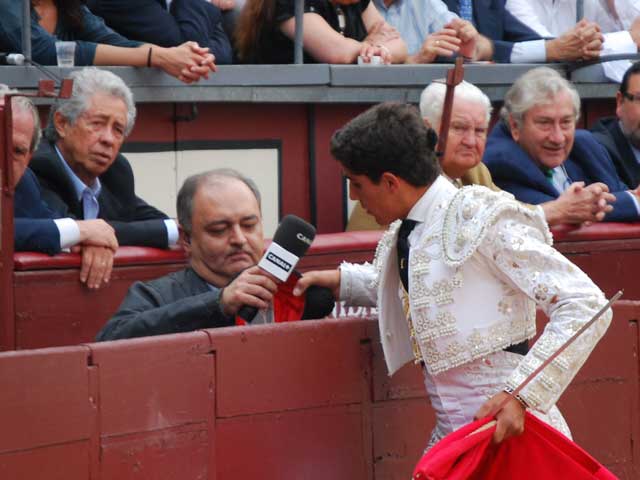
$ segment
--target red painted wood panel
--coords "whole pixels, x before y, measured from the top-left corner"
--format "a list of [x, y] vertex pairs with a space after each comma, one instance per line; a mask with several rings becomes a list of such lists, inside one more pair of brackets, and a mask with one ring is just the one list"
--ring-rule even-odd
[[60, 345], [70, 345], [93, 341], [97, 333], [116, 310], [122, 301], [130, 285], [137, 280], [149, 280], [179, 269], [183, 267], [183, 263], [163, 265], [151, 265], [143, 267], [118, 267], [114, 268], [109, 286], [96, 290], [87, 289], [79, 280], [79, 269], [46, 270], [14, 272], [14, 291], [16, 310], [15, 326], [16, 332], [16, 347], [20, 349], [46, 347]]
[[410, 478], [414, 468], [426, 446], [435, 423], [435, 418], [432, 410], [426, 398], [420, 398], [376, 403], [373, 409], [374, 467], [375, 474], [373, 478], [377, 480], [405, 480]]
[[214, 398], [214, 359], [210, 352], [209, 338], [204, 331], [174, 335], [169, 335], [130, 340], [90, 344], [92, 365], [97, 366], [99, 370], [100, 410], [100, 426], [102, 438], [141, 432], [148, 432], [196, 423], [206, 423], [209, 410], [208, 405]]
[[195, 121], [177, 123], [176, 128], [178, 142], [197, 140], [245, 141], [268, 140], [282, 140], [282, 162], [280, 184], [282, 191], [282, 201], [281, 210], [283, 214], [291, 213], [310, 220], [309, 185], [308, 107], [301, 104], [240, 104], [198, 104], [199, 114]]
[[127, 138], [127, 142], [149, 142], [153, 143], [162, 142], [175, 142], [175, 104], [148, 103], [150, 104], [137, 104], [137, 116], [135, 126], [129, 137]]
[[[346, 405], [237, 417], [217, 421], [217, 457], [219, 461], [217, 468], [217, 480], [259, 479], [264, 480], [363, 480], [372, 478], [369, 461], [370, 451], [365, 450], [366, 443], [363, 439], [370, 434], [363, 431], [362, 414], [360, 405]], [[259, 395], [258, 391], [252, 389], [253, 395]]]
[[102, 442], [101, 455], [101, 478], [106, 479], [131, 480], [173, 480], [177, 479], [200, 480], [214, 479], [214, 475], [209, 472], [208, 458], [210, 450], [209, 434], [206, 422], [196, 424], [161, 430], [108, 438]]
[[0, 478], [8, 480], [33, 480], [37, 479], [56, 480], [74, 480], [89, 479], [89, 442], [81, 441], [58, 445], [52, 445], [44, 447], [8, 453], [0, 454]]
[[[340, 404], [357, 403], [361, 401], [363, 385], [368, 381], [364, 374], [366, 365], [361, 357], [360, 343], [367, 338], [362, 322], [358, 320], [322, 320], [290, 323], [283, 329], [281, 324], [243, 328], [241, 332], [233, 328], [208, 330], [218, 363], [216, 409], [218, 418]], [[275, 385], [286, 385], [286, 388], [274, 388]]]
[[88, 372], [87, 368], [89, 349], [84, 346], [37, 350], [25, 352], [8, 352], [0, 355], [0, 453], [31, 449], [48, 445], [85, 441], [90, 438], [92, 419], [95, 413], [90, 400]]

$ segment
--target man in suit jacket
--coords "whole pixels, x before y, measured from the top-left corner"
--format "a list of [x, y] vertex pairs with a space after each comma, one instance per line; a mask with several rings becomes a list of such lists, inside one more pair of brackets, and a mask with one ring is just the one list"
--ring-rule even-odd
[[639, 216], [640, 208], [636, 191], [629, 190], [619, 178], [605, 149], [595, 140], [590, 132], [574, 128], [580, 113], [580, 99], [574, 87], [556, 71], [546, 67], [540, 67], [528, 72], [518, 79], [506, 94], [502, 114], [503, 121], [495, 127], [489, 139], [483, 160], [491, 172], [494, 182], [504, 190], [511, 192], [521, 201], [534, 204], [538, 204], [557, 198], [575, 182], [583, 182], [587, 185], [597, 182], [605, 183], [616, 198], [612, 211], [606, 214], [604, 221], [636, 221]]
[[[33, 103], [26, 97], [17, 96], [12, 98], [12, 167], [14, 191], [14, 247], [16, 251], [37, 251], [52, 254], [58, 253], [64, 248], [75, 246], [82, 251], [83, 258], [80, 279], [91, 288], [96, 288], [109, 281], [111, 271], [113, 254], [118, 246], [113, 229], [102, 220], [78, 221], [67, 218], [49, 208], [42, 199], [40, 188], [34, 173], [27, 167], [40, 138], [39, 115]], [[0, 84], [0, 108], [4, 103], [4, 95], [15, 92]]]
[[[344, 262], [338, 270], [306, 272], [293, 291], [300, 294], [311, 284], [330, 288], [348, 305], [377, 306], [380, 339], [390, 375], [409, 362], [418, 363], [435, 413], [436, 424], [428, 447], [456, 429], [475, 419], [494, 414], [498, 424], [493, 439], [496, 443], [523, 431], [525, 408], [546, 414], [546, 421], [569, 436], [568, 427], [554, 405], [609, 324], [611, 312], [581, 338], [579, 348], [558, 358], [560, 367], [553, 366], [530, 382], [518, 396], [512, 394], [525, 377], [569, 338], [606, 302], [602, 293], [587, 276], [551, 246], [552, 239], [540, 210], [515, 201], [510, 195], [475, 186], [458, 190], [440, 174], [433, 150], [435, 142], [412, 105], [383, 103], [363, 113], [333, 134], [331, 150], [349, 180], [351, 198], [360, 200], [379, 222], [391, 225], [378, 245], [373, 263], [356, 265]], [[536, 306], [549, 315], [550, 323], [528, 353], [521, 343], [535, 335]]]
[[72, 97], [53, 105], [45, 140], [35, 153], [31, 165], [43, 188], [43, 197], [51, 207], [79, 219], [103, 219], [114, 227], [119, 245], [134, 245], [164, 248], [176, 243], [178, 235], [177, 225], [164, 214], [135, 195], [133, 172], [129, 163], [119, 152], [124, 139], [133, 127], [136, 112], [131, 91], [120, 78], [110, 72], [93, 68], [89, 68], [71, 73], [74, 82]]
[[[324, 317], [330, 312], [334, 304], [333, 298], [308, 295], [304, 306], [290, 292], [294, 279], [284, 284], [278, 284], [256, 265], [263, 255], [264, 244], [259, 190], [253, 181], [233, 170], [221, 169], [190, 176], [184, 183], [178, 195], [177, 208], [180, 225], [181, 242], [189, 257], [189, 268], [146, 282], [137, 282], [132, 285], [119, 309], [96, 337], [99, 341], [184, 332], [205, 328], [231, 326], [237, 324], [236, 314], [241, 306], [247, 305], [260, 309], [251, 323], [255, 324]], [[292, 315], [287, 315], [282, 305], [297, 304]]]
[[616, 96], [616, 117], [610, 117], [601, 119], [590, 128], [594, 136], [606, 149], [612, 159], [620, 178], [629, 188], [634, 189], [640, 185], [640, 61], [630, 67], [625, 73]]
[[[439, 160], [444, 173], [456, 186], [461, 187], [465, 185], [483, 185], [495, 191], [500, 190], [494, 183], [490, 172], [481, 161], [484, 154], [492, 107], [489, 99], [477, 86], [463, 80], [455, 89], [446, 152]], [[550, 225], [565, 223], [579, 223], [595, 220], [591, 210], [599, 211], [597, 218], [602, 219], [607, 211], [613, 209], [606, 202], [616, 200], [608, 191], [608, 187], [600, 182], [586, 187], [579, 184], [574, 184], [557, 198], [543, 202], [541, 206], [547, 221]], [[446, 86], [439, 82], [433, 82], [422, 91], [420, 102], [421, 114], [426, 124], [439, 132], [446, 91]], [[349, 229], [380, 229], [372, 217], [364, 212], [359, 203], [350, 218]]]
[[[558, 61], [567, 61], [597, 57], [602, 46], [603, 37], [596, 25], [590, 22], [583, 21], [571, 30], [557, 38], [548, 40], [544, 40], [533, 30], [521, 22], [505, 8], [506, 0], [468, 0], [472, 5], [472, 20], [479, 33], [493, 40], [494, 52], [493, 59], [499, 63], [538, 63]], [[443, 0], [451, 11], [466, 19], [461, 13], [461, 6], [464, 0]]]
[[195, 41], [202, 47], [207, 47], [215, 57], [216, 64], [230, 64], [232, 60], [232, 49], [227, 35], [223, 29], [221, 11], [217, 6], [206, 0], [90, 0], [86, 3], [92, 12], [105, 20], [108, 26], [130, 39], [168, 47], [178, 46], [187, 41]]

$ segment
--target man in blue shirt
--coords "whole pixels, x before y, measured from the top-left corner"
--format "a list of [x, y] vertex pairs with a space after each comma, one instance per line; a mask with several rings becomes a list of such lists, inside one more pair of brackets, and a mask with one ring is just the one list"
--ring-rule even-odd
[[71, 73], [74, 83], [71, 98], [61, 100], [53, 106], [45, 140], [35, 153], [31, 165], [43, 188], [43, 196], [50, 206], [79, 219], [104, 219], [114, 228], [119, 244], [165, 248], [175, 244], [178, 238], [177, 223], [136, 195], [133, 171], [127, 159], [119, 153], [124, 140], [133, 127], [136, 111], [131, 91], [119, 77], [112, 73], [94, 68], [88, 68]]

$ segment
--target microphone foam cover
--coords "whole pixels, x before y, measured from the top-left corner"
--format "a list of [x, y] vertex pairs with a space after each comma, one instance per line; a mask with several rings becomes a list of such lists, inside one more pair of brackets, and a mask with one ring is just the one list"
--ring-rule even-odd
[[274, 235], [272, 241], [291, 253], [298, 257], [303, 257], [315, 237], [316, 231], [312, 225], [298, 217], [290, 214], [285, 216], [280, 223]]

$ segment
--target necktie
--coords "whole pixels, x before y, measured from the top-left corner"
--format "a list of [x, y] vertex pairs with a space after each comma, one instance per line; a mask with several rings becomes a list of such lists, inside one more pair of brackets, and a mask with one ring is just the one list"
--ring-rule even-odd
[[398, 233], [397, 245], [399, 273], [401, 281], [406, 291], [409, 292], [408, 281], [408, 269], [409, 245], [408, 238], [411, 232], [418, 222], [414, 220], [407, 219], [403, 220]]
[[98, 202], [92, 191], [87, 187], [82, 194], [83, 218], [86, 220], [97, 219], [99, 211], [99, 207]]
[[463, 19], [473, 23], [473, 15], [472, 0], [459, 0], [459, 16]]

